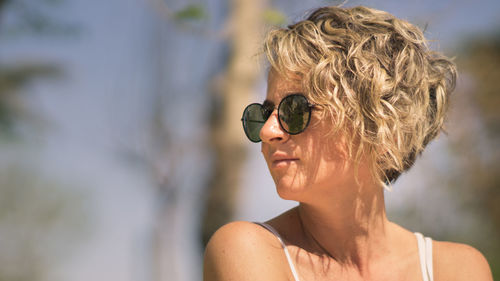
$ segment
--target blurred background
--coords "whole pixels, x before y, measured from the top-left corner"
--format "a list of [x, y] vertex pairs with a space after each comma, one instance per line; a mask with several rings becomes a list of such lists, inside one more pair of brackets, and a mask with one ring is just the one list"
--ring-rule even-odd
[[[73, 0], [0, 0], [0, 281], [72, 280], [171, 281], [201, 280], [203, 247], [216, 228], [231, 220], [264, 221], [297, 204], [279, 199], [260, 153], [260, 145], [247, 142], [241, 127], [240, 117], [246, 103], [262, 101], [265, 95], [265, 65], [258, 53], [262, 36], [272, 26], [288, 24], [300, 19], [312, 8], [341, 3], [337, 1], [233, 0], [119, 0], [97, 1]], [[460, 73], [445, 134], [431, 144], [412, 170], [402, 176], [386, 196], [389, 218], [413, 231], [420, 231], [433, 238], [470, 244], [482, 251], [491, 265], [496, 280], [500, 277], [500, 152], [498, 148], [500, 135], [500, 2], [493, 0], [467, 1], [441, 1], [351, 0], [345, 6], [364, 5], [388, 11], [423, 28], [432, 48], [456, 59]]]

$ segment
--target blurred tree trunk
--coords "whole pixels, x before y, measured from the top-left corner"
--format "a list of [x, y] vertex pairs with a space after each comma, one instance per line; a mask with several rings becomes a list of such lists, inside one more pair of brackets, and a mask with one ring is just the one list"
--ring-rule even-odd
[[230, 59], [219, 89], [221, 96], [220, 108], [215, 108], [214, 118], [212, 124], [212, 143], [216, 158], [212, 175], [206, 190], [206, 201], [202, 219], [202, 242], [205, 246], [215, 230], [232, 219], [235, 209], [235, 202], [240, 183], [241, 170], [246, 154], [244, 135], [242, 131], [240, 118], [245, 105], [250, 100], [253, 93], [259, 72], [258, 59], [258, 51], [261, 43], [263, 26], [263, 13], [266, 5], [265, 0], [248, 1], [244, 0], [231, 0], [229, 27], [230, 31], [229, 43], [231, 50]]
[[[243, 0], [230, 0], [229, 19], [223, 29], [229, 32], [225, 38], [231, 49], [231, 54], [222, 78], [215, 90], [221, 106], [214, 109], [215, 117], [211, 125], [212, 129], [208, 131], [215, 157], [212, 174], [205, 195], [201, 200], [205, 200], [202, 222], [203, 243], [205, 243], [217, 228], [231, 219], [234, 212], [234, 203], [239, 183], [240, 173], [245, 157], [245, 142], [240, 119], [243, 108], [252, 96], [259, 73], [258, 52], [261, 42], [261, 32], [263, 28], [263, 16], [266, 0], [247, 1]], [[188, 250], [182, 247], [186, 238], [179, 229], [183, 227], [183, 211], [182, 178], [186, 178], [185, 169], [179, 168], [180, 162], [184, 161], [189, 153], [193, 153], [193, 147], [200, 144], [176, 140], [176, 129], [164, 121], [169, 109], [174, 105], [168, 104], [165, 92], [164, 78], [168, 73], [168, 67], [164, 52], [167, 48], [168, 40], [165, 30], [160, 29], [153, 34], [154, 45], [157, 49], [152, 53], [154, 65], [155, 85], [151, 119], [149, 120], [151, 144], [148, 148], [149, 154], [146, 161], [154, 175], [157, 188], [155, 198], [156, 202], [154, 224], [151, 239], [151, 279], [156, 281], [173, 280], [188, 280], [194, 273], [185, 271], [194, 265], [185, 262], [197, 263], [189, 255]], [[162, 2], [158, 2], [166, 19], [179, 23], [178, 15], [189, 8], [177, 12]], [[185, 20], [194, 20], [198, 18], [189, 16], [181, 22], [183, 27], [191, 27]], [[194, 24], [195, 28], [186, 30], [199, 31]]]

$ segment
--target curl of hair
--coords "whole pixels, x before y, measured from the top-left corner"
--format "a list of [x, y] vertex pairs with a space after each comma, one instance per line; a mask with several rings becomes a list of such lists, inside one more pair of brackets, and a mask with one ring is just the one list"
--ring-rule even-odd
[[456, 68], [451, 60], [440, 54], [429, 50], [421, 29], [386, 12], [364, 7], [342, 8], [333, 6], [320, 8], [314, 11], [305, 19], [285, 28], [275, 29], [269, 32], [264, 44], [264, 51], [272, 68], [285, 77], [300, 77], [304, 90], [312, 103], [323, 105], [322, 113], [332, 121], [331, 134], [342, 133], [347, 137], [350, 156], [358, 162], [363, 154], [368, 153], [372, 162], [373, 174], [381, 184], [393, 182], [405, 171], [410, 168], [428, 143], [437, 136], [442, 129], [449, 102], [449, 97], [455, 86]]

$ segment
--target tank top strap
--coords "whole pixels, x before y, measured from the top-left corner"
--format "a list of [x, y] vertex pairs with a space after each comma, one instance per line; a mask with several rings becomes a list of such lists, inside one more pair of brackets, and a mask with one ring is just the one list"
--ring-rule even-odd
[[254, 222], [255, 223], [265, 228], [272, 233], [273, 233], [280, 243], [284, 251], [286, 257], [293, 276], [295, 281], [300, 281], [299, 277], [292, 260], [288, 250], [282, 238], [279, 234], [273, 227], [266, 223]]
[[417, 243], [419, 252], [419, 257], [423, 281], [433, 281], [433, 267], [432, 244], [432, 239], [428, 237], [424, 237], [421, 233], [415, 232], [415, 235], [417, 239]]

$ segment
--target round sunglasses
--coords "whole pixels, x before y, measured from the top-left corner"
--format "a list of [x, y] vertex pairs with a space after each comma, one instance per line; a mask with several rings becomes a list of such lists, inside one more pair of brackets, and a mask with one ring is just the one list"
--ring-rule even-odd
[[[310, 103], [304, 95], [300, 94], [291, 94], [281, 100], [278, 106], [278, 118], [280, 126], [285, 132], [291, 135], [295, 135], [304, 131], [310, 122], [311, 110], [314, 106], [314, 105]], [[249, 140], [256, 143], [261, 141], [260, 132], [264, 124], [273, 112], [275, 107], [273, 103], [267, 101], [262, 104], [256, 103], [252, 103], [245, 108], [241, 121], [242, 121], [244, 131]]]

